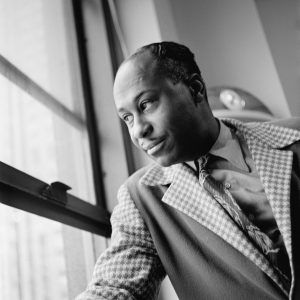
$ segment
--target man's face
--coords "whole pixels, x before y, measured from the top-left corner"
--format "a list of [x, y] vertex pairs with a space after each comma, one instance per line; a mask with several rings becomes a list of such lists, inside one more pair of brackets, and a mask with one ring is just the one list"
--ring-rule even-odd
[[188, 86], [181, 82], [173, 84], [171, 80], [158, 75], [155, 71], [155, 65], [150, 54], [143, 54], [142, 56], [127, 62], [120, 68], [116, 77], [114, 88], [114, 93], [115, 103], [120, 117], [127, 125], [133, 143], [158, 163], [163, 166], [167, 166], [177, 163], [190, 160], [197, 158], [208, 150], [205, 141], [209, 136], [209, 122], [205, 122], [208, 117], [202, 114], [192, 96]]

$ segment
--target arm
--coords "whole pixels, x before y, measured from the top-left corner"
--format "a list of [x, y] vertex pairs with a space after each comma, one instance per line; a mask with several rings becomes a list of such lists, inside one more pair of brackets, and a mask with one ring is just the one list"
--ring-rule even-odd
[[146, 226], [129, 194], [127, 188], [123, 185], [120, 189], [118, 195], [119, 204], [115, 208], [111, 218], [112, 228], [112, 240], [111, 245], [99, 258], [95, 266], [92, 280], [85, 291], [76, 298], [76, 300], [129, 299], [156, 299], [159, 287], [165, 273], [152, 241], [150, 234]]

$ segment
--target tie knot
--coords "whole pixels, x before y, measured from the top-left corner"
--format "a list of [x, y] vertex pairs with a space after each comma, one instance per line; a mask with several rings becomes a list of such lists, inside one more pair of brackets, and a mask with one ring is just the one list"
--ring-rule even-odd
[[195, 160], [195, 164], [197, 168], [198, 176], [200, 181], [204, 181], [208, 174], [206, 170], [207, 165], [209, 157], [209, 155], [207, 154], [202, 156], [197, 160]]
[[202, 156], [198, 159], [199, 169], [200, 170], [206, 169], [209, 158], [209, 154], [207, 154]]

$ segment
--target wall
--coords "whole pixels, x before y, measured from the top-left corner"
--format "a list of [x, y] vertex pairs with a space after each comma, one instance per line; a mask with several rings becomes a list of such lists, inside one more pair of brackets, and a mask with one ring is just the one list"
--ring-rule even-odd
[[300, 116], [300, 2], [296, 0], [283, 1], [279, 0], [257, 0], [256, 5], [264, 30], [277, 69], [288, 104], [289, 104], [292, 115], [296, 116]]
[[116, 9], [118, 13], [118, 17], [124, 40], [129, 54], [133, 53], [136, 49], [146, 44], [154, 42], [161, 40], [160, 31], [156, 14], [152, 1], [146, 0], [128, 0], [124, 1], [115, 1]]
[[87, 49], [89, 57], [89, 67], [91, 74], [91, 81], [93, 96], [95, 103], [95, 107], [101, 144], [101, 158], [105, 188], [105, 192], [109, 211], [111, 211], [116, 204], [116, 194], [118, 189], [127, 177], [127, 168], [126, 164], [125, 151], [123, 146], [122, 137], [119, 119], [116, 112], [112, 93], [113, 85], [113, 72], [111, 66], [111, 59], [105, 30], [104, 17], [102, 9], [101, 2], [97, 0], [84, 1], [84, 14], [86, 29]]
[[172, 10], [174, 17], [179, 41], [191, 47], [195, 52], [197, 61], [202, 70], [208, 86], [222, 85], [224, 84], [236, 86], [247, 90], [262, 100], [275, 116], [280, 117], [285, 117], [291, 115], [288, 107], [285, 94], [282, 87], [260, 20], [254, 1], [244, 0], [214, 0], [190, 1], [172, 0]]

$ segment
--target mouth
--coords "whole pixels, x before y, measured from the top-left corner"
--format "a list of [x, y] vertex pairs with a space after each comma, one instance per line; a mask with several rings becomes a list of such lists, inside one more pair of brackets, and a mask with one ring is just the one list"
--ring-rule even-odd
[[150, 144], [145, 147], [144, 146], [144, 150], [148, 153], [147, 154], [152, 156], [154, 155], [162, 149], [164, 144], [165, 138], [161, 138]]

